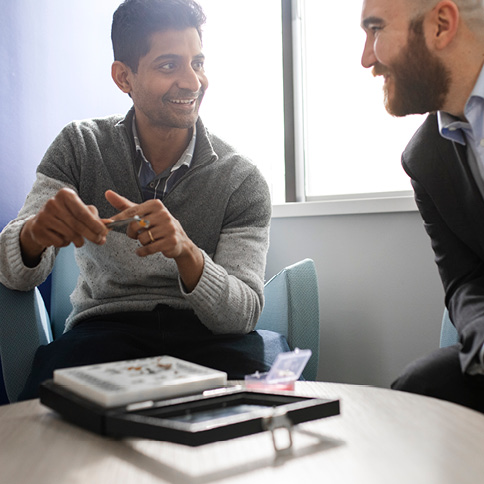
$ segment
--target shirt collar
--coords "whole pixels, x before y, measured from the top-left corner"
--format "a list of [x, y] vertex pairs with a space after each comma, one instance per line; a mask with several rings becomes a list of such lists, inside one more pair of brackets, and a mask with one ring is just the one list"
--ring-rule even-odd
[[470, 127], [468, 122], [462, 121], [446, 112], [442, 111], [438, 111], [437, 114], [438, 125], [441, 136], [451, 141], [455, 141], [465, 146], [466, 142], [463, 130], [467, 129]]
[[437, 116], [440, 135], [452, 141], [455, 141], [463, 145], [467, 144], [464, 132], [471, 129], [472, 125], [476, 122], [476, 116], [481, 116], [484, 109], [484, 67], [483, 65], [476, 83], [466, 103], [464, 110], [465, 117], [469, 121], [463, 121], [450, 114], [443, 111], [438, 111]]
[[[196, 124], [193, 127], [193, 134], [191, 139], [186, 149], [177, 162], [170, 168], [170, 172], [175, 171], [183, 165], [190, 167], [192, 161], [195, 148], [196, 140]], [[135, 116], [133, 116], [132, 121], [132, 129], [136, 152], [140, 154], [143, 162], [149, 164], [151, 169], [151, 164], [144, 155], [139, 138], [138, 132], [136, 127]]]

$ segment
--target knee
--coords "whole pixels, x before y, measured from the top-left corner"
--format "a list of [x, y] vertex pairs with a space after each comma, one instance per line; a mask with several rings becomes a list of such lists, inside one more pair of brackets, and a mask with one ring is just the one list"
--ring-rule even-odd
[[464, 378], [460, 365], [459, 354], [459, 349], [457, 344], [455, 347], [443, 348], [432, 353], [413, 362], [405, 368], [404, 372], [392, 383], [391, 388], [397, 390], [440, 398], [444, 395], [454, 386], [458, 387]]
[[425, 367], [421, 367], [420, 362], [415, 362], [406, 367], [403, 373], [391, 384], [391, 389], [395, 390], [426, 395], [428, 395], [431, 391], [428, 384], [435, 383], [432, 377], [427, 372]]

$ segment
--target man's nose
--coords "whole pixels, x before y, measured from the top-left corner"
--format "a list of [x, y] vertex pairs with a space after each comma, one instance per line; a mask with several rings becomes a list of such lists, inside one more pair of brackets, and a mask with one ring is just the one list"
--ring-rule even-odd
[[184, 70], [182, 74], [177, 83], [179, 88], [188, 90], [194, 92], [198, 92], [202, 84], [199, 72], [195, 70], [192, 66], [187, 66]]
[[361, 63], [363, 67], [368, 68], [372, 67], [377, 61], [374, 51], [373, 44], [373, 42], [371, 42], [367, 38], [364, 48], [361, 60]]

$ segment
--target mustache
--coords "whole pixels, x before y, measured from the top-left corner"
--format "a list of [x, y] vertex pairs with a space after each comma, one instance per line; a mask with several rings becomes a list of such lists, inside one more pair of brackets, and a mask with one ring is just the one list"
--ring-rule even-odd
[[194, 98], [203, 97], [205, 90], [202, 86], [198, 91], [192, 91], [184, 89], [180, 89], [175, 92], [169, 92], [166, 96], [170, 97], [171, 98]]
[[390, 70], [385, 66], [379, 63], [377, 63], [373, 66], [372, 71], [372, 73], [374, 77], [385, 75], [390, 73]]

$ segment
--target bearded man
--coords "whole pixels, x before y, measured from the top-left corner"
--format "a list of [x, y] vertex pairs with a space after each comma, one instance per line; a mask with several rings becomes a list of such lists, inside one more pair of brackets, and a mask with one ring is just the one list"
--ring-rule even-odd
[[361, 24], [367, 36], [361, 64], [384, 78], [385, 105], [389, 113], [395, 116], [430, 113], [402, 154], [402, 165], [411, 179], [416, 201], [432, 245], [445, 292], [445, 303], [459, 336], [459, 344], [439, 349], [409, 365], [391, 388], [444, 399], [484, 412], [484, 68], [484, 5], [482, 0], [364, 0]]

